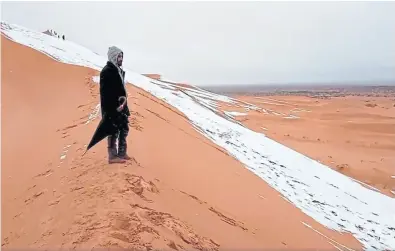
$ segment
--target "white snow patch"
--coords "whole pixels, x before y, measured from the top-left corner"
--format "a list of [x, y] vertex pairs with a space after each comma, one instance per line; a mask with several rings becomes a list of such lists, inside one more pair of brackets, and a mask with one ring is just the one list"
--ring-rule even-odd
[[265, 130], [269, 130], [267, 128], [263, 127], [261, 127], [261, 129]]
[[[300, 222], [304, 225], [320, 235], [328, 240], [329, 240], [332, 245], [335, 244], [336, 244], [350, 251], [354, 251], [354, 250], [343, 245], [339, 243], [325, 235], [318, 231], [308, 224], [304, 222]], [[339, 249], [338, 246], [337, 248]]]
[[92, 79], [94, 83], [99, 84], [100, 82], [100, 76], [93, 76]]
[[234, 111], [232, 112], [233, 111], [227, 112], [229, 111], [224, 111], [224, 113], [230, 116], [244, 116], [248, 115], [247, 113], [243, 113]]
[[292, 112], [312, 112], [309, 110], [307, 110], [299, 108], [295, 108], [289, 111]]
[[283, 118], [287, 119], [298, 119], [299, 117], [293, 115], [289, 115]]
[[90, 114], [88, 118], [88, 119], [85, 124], [88, 124], [97, 118], [100, 112], [101, 106], [100, 108], [100, 104], [101, 103], [97, 104], [93, 111]]
[[285, 104], [277, 103], [270, 102], [266, 101], [259, 101], [258, 103], [262, 104], [266, 104], [280, 106], [285, 106]]
[[[69, 147], [70, 149], [71, 145], [67, 145], [63, 147], [63, 149], [62, 153], [60, 157], [60, 160], [64, 160], [65, 159], [67, 155], [68, 149]], [[62, 161], [61, 164], [63, 163]]]
[[375, 191], [380, 192], [380, 190], [374, 187], [367, 184], [356, 179], [354, 179], [350, 177], [350, 179], [363, 185]]
[[288, 102], [280, 100], [272, 99], [273, 98], [261, 97], [255, 97], [259, 99], [272, 101], [278, 103], [282, 103], [291, 105], [295, 105]]
[[331, 243], [331, 245], [337, 249], [337, 250], [342, 251], [344, 251], [342, 249], [335, 245], [336, 244]]
[[[388, 250], [395, 249], [395, 221], [394, 217], [395, 207], [395, 200], [390, 197], [369, 189], [355, 182], [348, 177], [325, 166], [267, 137], [261, 133], [255, 132], [223, 117], [196, 101], [211, 95], [217, 99], [225, 99], [224, 96], [218, 96], [202, 90], [186, 93], [156, 80], [153, 80], [125, 68], [127, 82], [132, 83], [158, 98], [163, 100], [185, 114], [195, 129], [241, 162], [249, 170], [261, 178], [280, 193], [284, 198], [321, 224], [330, 229], [342, 232], [349, 232], [364, 245], [365, 249]], [[38, 50], [54, 59], [65, 63], [84, 66], [99, 70], [104, 66], [107, 60], [104, 56], [100, 56], [85, 48], [74, 43], [53, 38], [42, 33], [29, 30], [19, 26], [1, 22], [1, 32], [16, 42]], [[233, 99], [228, 98], [229, 102], [237, 102]], [[236, 101], [248, 106], [246, 102]]]
[[258, 197], [262, 199], [266, 199], [267, 198], [261, 195], [258, 195]]

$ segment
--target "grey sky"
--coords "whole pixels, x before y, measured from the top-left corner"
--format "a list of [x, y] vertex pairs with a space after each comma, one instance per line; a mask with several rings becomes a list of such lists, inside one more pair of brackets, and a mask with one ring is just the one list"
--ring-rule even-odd
[[125, 51], [125, 65], [136, 72], [145, 73], [160, 73], [169, 79], [199, 85], [315, 82], [378, 81], [395, 81], [395, 2], [204, 2], [6, 2], [2, 2], [2, 20], [18, 24], [41, 31], [52, 29], [72, 40], [105, 56], [109, 45], [117, 45]]

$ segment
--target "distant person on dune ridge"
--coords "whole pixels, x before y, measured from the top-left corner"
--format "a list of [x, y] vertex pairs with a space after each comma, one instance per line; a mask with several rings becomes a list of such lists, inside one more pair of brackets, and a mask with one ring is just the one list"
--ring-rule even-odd
[[[129, 132], [128, 119], [130, 112], [128, 107], [126, 98], [127, 96], [125, 86], [125, 73], [122, 68], [123, 56], [123, 51], [113, 45], [108, 51], [108, 61], [106, 65], [102, 70], [100, 74], [100, 93], [102, 117], [108, 116], [115, 129], [115, 133], [109, 136], [108, 137], [108, 153], [109, 163], [123, 163], [127, 160], [131, 159], [127, 153], [127, 143], [126, 138]], [[118, 150], [116, 145], [118, 139]], [[123, 96], [125, 100], [121, 100]]]

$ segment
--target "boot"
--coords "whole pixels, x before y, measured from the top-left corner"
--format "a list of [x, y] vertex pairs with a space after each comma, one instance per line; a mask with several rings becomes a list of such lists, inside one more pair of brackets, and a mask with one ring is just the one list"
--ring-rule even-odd
[[108, 139], [108, 160], [109, 164], [118, 163], [125, 163], [126, 161], [122, 159], [121, 159], [117, 156], [116, 141], [116, 137], [114, 136], [109, 136]]
[[127, 151], [127, 144], [125, 136], [121, 134], [119, 140], [119, 146], [118, 157], [124, 160], [131, 160], [131, 157], [128, 156]]
[[131, 160], [131, 157], [127, 155], [129, 154], [125, 153], [127, 152], [123, 153], [123, 155], [119, 155], [119, 158], [125, 160]]

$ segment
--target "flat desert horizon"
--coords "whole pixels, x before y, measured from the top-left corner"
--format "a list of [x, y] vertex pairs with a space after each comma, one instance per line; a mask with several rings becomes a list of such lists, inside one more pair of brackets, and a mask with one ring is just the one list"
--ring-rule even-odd
[[288, 95], [306, 95], [306, 93], [317, 93], [324, 92], [332, 94], [347, 94], [348, 96], [353, 95], [373, 95], [386, 96], [390, 95], [394, 96], [395, 80], [394, 81], [380, 82], [356, 82], [342, 83], [338, 82], [330, 83], [324, 83], [316, 82], [318, 83], [299, 84], [293, 83], [285, 84], [287, 83], [271, 84], [256, 84], [234, 85], [215, 85], [199, 86], [203, 89], [217, 93], [230, 94], [228, 95], [242, 94], [254, 96], [257, 95], [276, 95], [288, 93]]
[[321, 90], [285, 91], [267, 93], [239, 91], [228, 94], [191, 85], [163, 81], [157, 76], [151, 78], [126, 69], [128, 103], [132, 113], [129, 122], [128, 151], [133, 159], [123, 164], [108, 164], [106, 140], [102, 141], [83, 156], [87, 144], [101, 119], [98, 75], [107, 59], [77, 44], [6, 22], [1, 22], [2, 144], [1, 154], [2, 174], [2, 248], [6, 250], [31, 248], [40, 249], [113, 249], [168, 250], [290, 249], [343, 250], [393, 250], [395, 246], [395, 101], [392, 89], [372, 87], [370, 91]]

